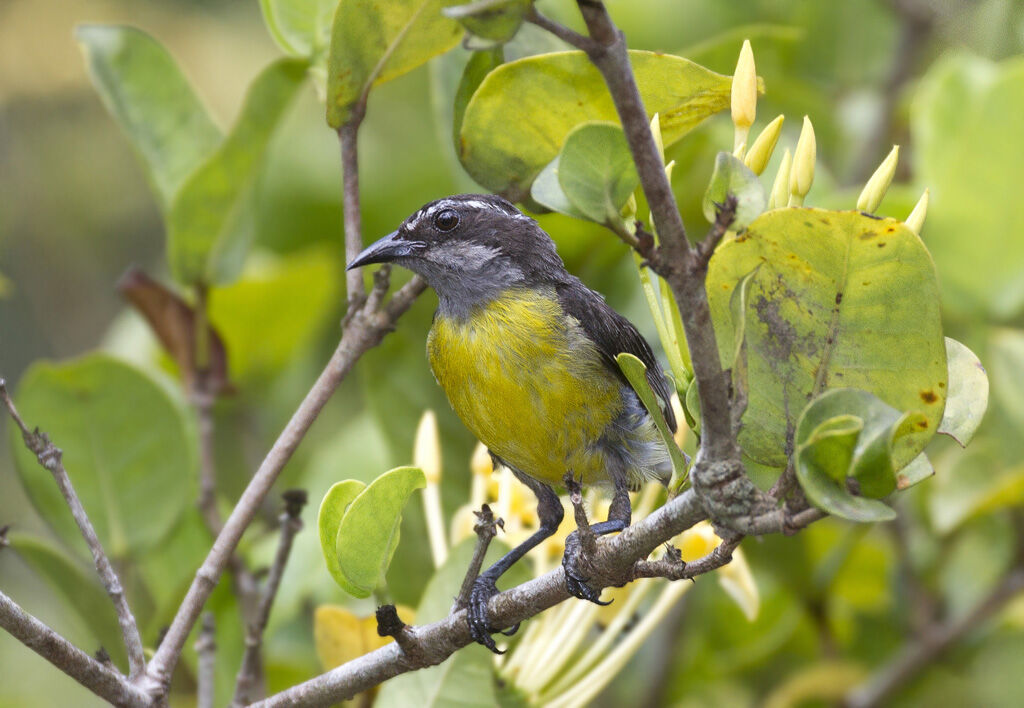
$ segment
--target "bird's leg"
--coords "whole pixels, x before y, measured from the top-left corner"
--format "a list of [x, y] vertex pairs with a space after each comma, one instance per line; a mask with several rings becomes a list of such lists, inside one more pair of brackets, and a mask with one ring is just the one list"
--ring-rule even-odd
[[[537, 497], [540, 528], [527, 539], [507, 553], [493, 565], [476, 578], [469, 599], [467, 616], [470, 632], [474, 640], [496, 653], [501, 653], [490, 635], [493, 630], [487, 616], [489, 599], [498, 592], [496, 582], [499, 577], [528, 552], [556, 532], [563, 518], [564, 512], [560, 499], [552, 488], [511, 468], [515, 476], [532, 490]], [[514, 633], [515, 627], [508, 634]]]
[[567, 536], [562, 564], [564, 569], [566, 586], [569, 593], [578, 598], [587, 600], [600, 605], [610, 604], [600, 600], [600, 589], [595, 590], [588, 585], [589, 578], [583, 569], [589, 565], [589, 557], [596, 549], [594, 539], [598, 536], [621, 531], [630, 525], [631, 517], [631, 505], [625, 479], [614, 479], [615, 487], [607, 521], [584, 526], [586, 518], [578, 492], [580, 485], [567, 474], [566, 485], [575, 506], [579, 529]]

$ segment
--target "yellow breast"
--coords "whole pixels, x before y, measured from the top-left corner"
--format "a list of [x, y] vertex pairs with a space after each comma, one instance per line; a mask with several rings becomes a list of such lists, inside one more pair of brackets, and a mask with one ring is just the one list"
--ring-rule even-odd
[[623, 408], [619, 380], [605, 367], [594, 344], [584, 336], [578, 324], [563, 314], [553, 291], [516, 289], [477, 309], [464, 319], [448, 318], [439, 313], [428, 337], [428, 356], [432, 370], [457, 414], [482, 443], [520, 471], [548, 483], [557, 484], [568, 470], [588, 483], [604, 479], [606, 466], [602, 452], [594, 446], [606, 428]]

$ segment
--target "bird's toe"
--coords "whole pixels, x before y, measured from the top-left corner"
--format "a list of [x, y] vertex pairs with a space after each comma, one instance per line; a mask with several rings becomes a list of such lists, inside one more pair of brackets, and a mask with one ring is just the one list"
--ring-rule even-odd
[[491, 635], [492, 630], [488, 618], [488, 605], [490, 598], [498, 592], [494, 581], [482, 575], [476, 579], [469, 600], [467, 611], [467, 620], [471, 636], [474, 641], [486, 647], [491, 651], [497, 654], [505, 653], [498, 649]]

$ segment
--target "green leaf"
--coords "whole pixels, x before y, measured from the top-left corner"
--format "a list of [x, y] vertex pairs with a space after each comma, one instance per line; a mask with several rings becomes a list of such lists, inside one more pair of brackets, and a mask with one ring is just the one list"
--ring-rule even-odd
[[441, 11], [445, 16], [458, 21], [472, 36], [472, 48], [489, 48], [503, 44], [513, 38], [523, 23], [526, 14], [532, 6], [532, 0], [477, 0], [471, 3], [447, 7]]
[[687, 471], [687, 465], [682, 453], [676, 444], [671, 431], [668, 426], [661, 408], [662, 404], [652, 389], [646, 377], [646, 367], [640, 359], [630, 353], [621, 353], [616, 356], [616, 361], [620, 369], [650, 414], [668, 450], [673, 467], [673, 479], [680, 480], [685, 478]]
[[302, 82], [305, 74], [306, 62], [283, 58], [271, 64], [254, 80], [248, 91], [237, 122], [219, 147], [188, 179], [174, 197], [167, 217], [169, 265], [175, 278], [184, 284], [228, 282], [238, 275], [252, 236], [252, 205], [246, 202], [259, 175], [270, 138]]
[[20, 533], [9, 533], [8, 538], [12, 550], [70, 606], [85, 623], [94, 636], [96, 646], [103, 646], [120, 666], [127, 669], [127, 662], [117, 616], [110, 598], [99, 582], [95, 570], [84, 566], [78, 559], [73, 558], [60, 548], [45, 539]]
[[76, 28], [75, 35], [85, 54], [91, 78], [104, 103], [142, 158], [150, 181], [162, 207], [167, 210], [186, 178], [214, 151], [222, 136], [171, 55], [148, 34], [131, 27], [107, 25], [82, 25]]
[[588, 219], [587, 215], [573, 204], [563, 190], [560, 180], [559, 174], [561, 155], [558, 155], [543, 169], [533, 182], [530, 192], [530, 197], [540, 205], [553, 211], [564, 214], [583, 220]]
[[[915, 412], [902, 414], [869, 392], [853, 389], [833, 389], [822, 394], [806, 406], [796, 426], [795, 436], [796, 448], [795, 463], [798, 480], [812, 503], [830, 513], [855, 521], [872, 521], [893, 518], [894, 514], [890, 508], [865, 497], [879, 498], [886, 496], [900, 485], [895, 473], [910, 460], [901, 461], [902, 445], [908, 437], [913, 438], [923, 417]], [[928, 460], [918, 455], [911, 465], [915, 479]], [[847, 478], [857, 479], [860, 494], [856, 496], [847, 489]]]
[[337, 544], [338, 532], [344, 514], [352, 502], [368, 486], [357, 480], [345, 480], [332, 485], [320, 504], [317, 522], [321, 548], [329, 573], [343, 590], [354, 596], [361, 596], [361, 591], [353, 585], [342, 571], [338, 562]]
[[371, 86], [400, 76], [458, 44], [462, 31], [460, 24], [441, 15], [441, 7], [453, 3], [440, 0], [341, 0], [334, 17], [328, 60], [327, 101], [327, 123], [336, 130], [349, 120], [352, 107]]
[[[677, 394], [684, 395], [686, 385], [693, 378], [689, 363], [689, 356], [685, 341], [682, 337], [682, 329], [678, 311], [673, 297], [664, 280], [658, 279], [662, 287], [660, 292], [656, 289], [653, 281], [655, 277], [650, 269], [644, 266], [642, 257], [633, 250], [633, 259], [649, 309], [671, 369]], [[547, 168], [534, 183], [533, 192], [537, 192], [537, 186], [545, 176]]]
[[891, 219], [876, 219], [857, 213], [794, 208], [774, 210], [759, 216], [742, 236], [721, 243], [711, 261], [706, 283], [724, 368], [737, 348], [731, 307], [732, 293], [740, 279], [760, 265], [750, 285], [745, 324], [749, 401], [739, 439], [743, 450], [757, 462], [774, 467], [786, 466], [787, 431], [793, 431], [804, 403], [830, 388], [849, 387], [869, 391], [898, 411], [922, 411], [919, 431], [901, 441], [895, 454], [900, 468], [919, 455], [942, 419], [947, 381], [946, 355], [938, 301], [938, 286], [933, 264], [921, 241], [901, 223]]
[[354, 498], [341, 519], [336, 538], [336, 553], [340, 572], [352, 583], [355, 597], [368, 597], [383, 578], [395, 549], [402, 510], [414, 490], [426, 486], [424, 473], [417, 467], [398, 467], [380, 476]]
[[955, 439], [960, 445], [965, 447], [973, 437], [985, 414], [988, 405], [989, 383], [985, 370], [977, 356], [962, 343], [947, 337], [946, 341], [948, 369], [948, 392], [944, 414], [937, 432], [946, 434]]
[[759, 268], [755, 269], [743, 277], [734, 289], [730, 299], [730, 313], [732, 321], [735, 348], [729, 365], [734, 391], [748, 395], [748, 378], [745, 342], [746, 320], [746, 314], [749, 297], [750, 285]]
[[735, 232], [742, 232], [758, 216], [767, 208], [768, 194], [757, 176], [740, 160], [731, 154], [723, 151], [717, 154], [713, 173], [702, 201], [702, 208], [705, 218], [711, 223], [715, 223], [719, 209], [714, 204], [724, 204], [728, 194], [737, 198], [737, 208], [734, 220], [729, 229]]
[[[136, 367], [102, 354], [92, 354], [64, 363], [41, 362], [31, 365], [20, 383], [16, 399], [21, 415], [29, 426], [40, 426], [63, 451], [63, 463], [106, 551], [118, 560], [160, 542], [193, 499], [198, 447], [194, 428], [180, 397]], [[50, 473], [42, 468], [11, 425], [11, 445], [18, 474], [36, 510], [50, 523], [63, 541], [78, 549], [84, 548], [79, 531]]]
[[988, 357], [992, 378], [995, 383], [992, 389], [1000, 407], [1008, 413], [1014, 424], [1020, 428], [1024, 428], [1024, 379], [1019, 372], [1024, 371], [1024, 331], [1015, 329], [999, 328], [992, 333], [988, 351]]
[[458, 149], [461, 128], [466, 108], [472, 96], [487, 75], [504, 62], [503, 49], [498, 48], [474, 52], [465, 65], [453, 101], [452, 139], [456, 152]]
[[338, 0], [260, 0], [261, 9], [267, 29], [280, 48], [291, 56], [310, 59], [325, 51], [329, 43], [333, 15], [338, 5]]
[[[386, 682], [382, 687], [374, 704], [376, 708], [396, 708], [415, 705], [436, 708], [444, 706], [495, 706], [493, 663], [490, 653], [481, 645], [472, 645], [464, 648], [440, 665], [402, 675]], [[448, 615], [454, 599], [458, 594], [475, 546], [475, 539], [467, 539], [452, 549], [444, 564], [435, 572], [424, 590], [416, 615], [417, 624], [424, 624], [439, 621]], [[522, 562], [513, 566], [502, 578], [502, 585], [510, 588], [530, 578]], [[496, 538], [492, 543], [485, 558], [484, 567], [496, 561], [508, 548]]]
[[559, 183], [569, 202], [589, 219], [601, 224], [621, 222], [620, 211], [638, 185], [639, 178], [622, 128], [613, 123], [585, 123], [575, 128], [567, 137], [559, 157], [557, 172]]
[[14, 289], [13, 282], [7, 277], [0, 273], [0, 299], [6, 299], [13, 293]]
[[912, 105], [911, 122], [915, 155], [919, 161], [918, 178], [931, 189], [931, 201], [923, 232], [943, 280], [943, 304], [959, 313], [1008, 320], [1024, 312], [1024, 240], [1016, 236], [1024, 232], [1024, 201], [1019, 199], [1020, 164], [1024, 156], [1024, 134], [1020, 129], [1019, 118], [1024, 112], [1024, 58], [1017, 57], [998, 64], [960, 53], [937, 62], [924, 79]]
[[254, 253], [240, 279], [228, 286], [213, 289], [210, 294], [210, 319], [224, 340], [228, 356], [228, 368], [234, 381], [241, 383], [265, 380], [278, 374], [295, 361], [298, 352], [306, 351], [323, 331], [338, 303], [341, 282], [335, 253], [327, 248], [315, 246], [280, 257], [259, 251]]
[[[459, 144], [459, 159], [478, 184], [516, 200], [527, 194], [538, 173], [556, 157], [570, 132], [581, 123], [592, 121], [615, 121], [618, 117], [601, 76], [583, 52], [571, 51], [532, 56], [502, 65], [487, 75], [466, 108]], [[709, 116], [729, 106], [732, 80], [679, 57], [635, 50], [629, 53], [643, 102], [649, 117], [659, 112], [665, 145], [674, 143]]]
[[990, 446], [973, 447], [957, 457], [951, 466], [929, 484], [928, 511], [934, 528], [940, 533], [945, 534], [954, 530], [970, 519], [1005, 508], [1019, 506], [1024, 500], [1024, 466], [1008, 467], [1000, 462], [999, 457]]

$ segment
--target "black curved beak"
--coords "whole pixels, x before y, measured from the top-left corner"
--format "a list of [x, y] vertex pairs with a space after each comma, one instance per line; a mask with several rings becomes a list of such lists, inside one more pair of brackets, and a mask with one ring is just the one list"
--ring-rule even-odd
[[413, 254], [416, 242], [398, 238], [398, 230], [380, 239], [369, 246], [347, 265], [346, 271], [371, 264], [391, 262], [398, 258]]

